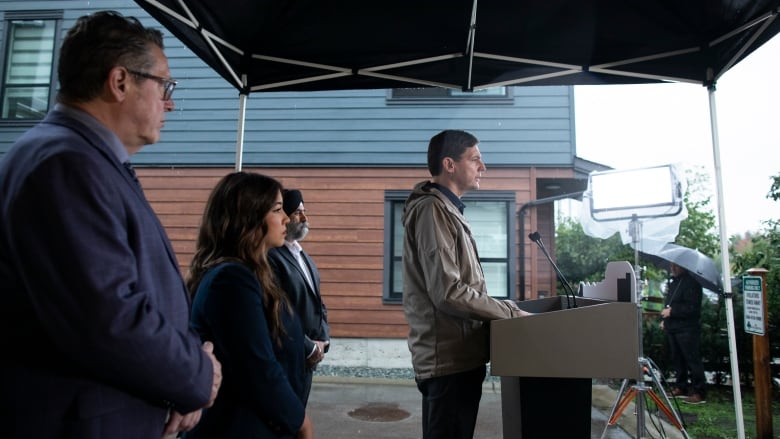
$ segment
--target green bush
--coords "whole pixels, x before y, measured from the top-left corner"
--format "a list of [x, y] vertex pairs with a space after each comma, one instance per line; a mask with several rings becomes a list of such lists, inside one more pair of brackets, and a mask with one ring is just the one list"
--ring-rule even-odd
[[[715, 303], [705, 297], [702, 306], [702, 329], [701, 352], [706, 371], [713, 373], [712, 378], [715, 384], [725, 384], [731, 375], [731, 364], [728, 329], [726, 299], [721, 295]], [[734, 333], [741, 384], [752, 385], [754, 368], [753, 361], [753, 335], [744, 331], [744, 314], [741, 288], [737, 287], [733, 293], [732, 304], [734, 315]], [[644, 312], [643, 327], [643, 348], [645, 356], [653, 360], [666, 378], [670, 378], [671, 362], [668, 353], [666, 337], [660, 326], [660, 316], [653, 312]], [[775, 353], [780, 351], [780, 339], [770, 336], [770, 351]], [[780, 371], [775, 369], [772, 376], [780, 378]], [[776, 321], [770, 320], [770, 326], [777, 326]]]

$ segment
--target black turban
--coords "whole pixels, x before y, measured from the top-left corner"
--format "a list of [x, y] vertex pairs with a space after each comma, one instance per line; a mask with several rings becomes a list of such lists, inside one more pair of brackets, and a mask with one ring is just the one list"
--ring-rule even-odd
[[290, 190], [286, 189], [283, 192], [283, 210], [288, 216], [292, 213], [297, 210], [300, 205], [303, 201], [302, 195], [300, 191], [294, 189]]

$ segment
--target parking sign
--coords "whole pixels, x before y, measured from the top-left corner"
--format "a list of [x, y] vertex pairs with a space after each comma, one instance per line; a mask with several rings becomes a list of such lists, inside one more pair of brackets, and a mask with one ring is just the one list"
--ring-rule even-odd
[[763, 287], [762, 278], [757, 276], [743, 276], [744, 322], [745, 332], [757, 335], [765, 335], [763, 296]]

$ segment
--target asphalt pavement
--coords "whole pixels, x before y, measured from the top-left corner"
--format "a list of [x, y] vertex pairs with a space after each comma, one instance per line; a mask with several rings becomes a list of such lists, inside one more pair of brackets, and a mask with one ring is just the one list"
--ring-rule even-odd
[[[317, 439], [413, 439], [421, 437], [421, 406], [420, 395], [412, 380], [332, 377], [316, 376], [309, 400], [308, 412], [313, 422]], [[618, 439], [635, 438], [637, 433], [636, 416], [633, 401], [628, 405], [615, 425], [607, 427], [608, 418], [617, 399], [617, 392], [604, 384], [594, 384], [592, 392], [591, 429], [591, 438]], [[500, 384], [493, 382], [485, 382], [474, 439], [495, 439], [503, 437]], [[646, 428], [653, 433], [652, 437], [684, 438], [679, 430], [655, 416], [646, 418]], [[565, 410], [561, 410], [561, 422], [566, 422]]]

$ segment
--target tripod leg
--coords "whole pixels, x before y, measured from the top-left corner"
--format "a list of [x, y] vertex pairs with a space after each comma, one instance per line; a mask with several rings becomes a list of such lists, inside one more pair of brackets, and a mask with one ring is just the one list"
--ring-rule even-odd
[[611, 410], [609, 417], [611, 418], [615, 413], [618, 405], [628, 386], [628, 379], [624, 379], [621, 384], [621, 387], [619, 388], [615, 402]]
[[613, 417], [616, 419], [620, 417], [620, 413], [617, 414], [617, 417], [615, 417], [619, 405], [625, 392], [626, 392], [628, 385], [628, 379], [624, 379], [621, 384], [621, 386], [617, 393], [617, 396], [614, 404], [610, 412], [609, 417], [602, 434], [601, 439], [604, 439], [608, 429], [612, 425], [615, 423], [612, 421]]
[[677, 418], [676, 414], [672, 410], [672, 409], [665, 404], [661, 399], [653, 390], [649, 390], [648, 393], [651, 398], [655, 403], [660, 410], [664, 413], [673, 425], [677, 428], [682, 431], [683, 427]]
[[663, 387], [658, 379], [659, 372], [657, 370], [653, 365], [652, 360], [646, 360], [645, 365], [651, 377], [652, 382], [660, 392], [663, 397], [663, 400], [651, 390], [649, 393], [658, 406], [666, 415], [675, 427], [679, 429], [686, 439], [690, 438], [689, 437], [686, 430], [684, 429], [682, 419], [677, 412], [672, 409], [671, 403]]
[[631, 401], [635, 397], [637, 393], [637, 389], [633, 386], [622, 398], [619, 403], [615, 412], [609, 420], [608, 425], [614, 425], [622, 414], [622, 413]]

